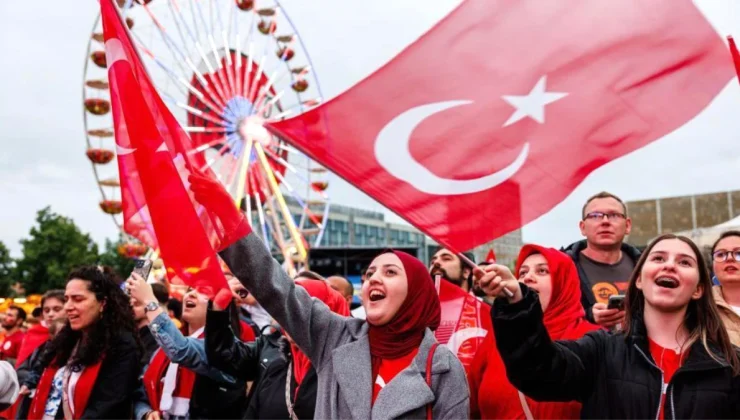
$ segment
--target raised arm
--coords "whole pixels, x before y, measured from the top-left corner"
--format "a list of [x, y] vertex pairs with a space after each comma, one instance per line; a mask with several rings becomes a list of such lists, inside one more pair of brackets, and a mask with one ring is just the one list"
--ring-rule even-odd
[[543, 323], [543, 314], [539, 300], [535, 292], [521, 284], [522, 300], [510, 304], [506, 298], [496, 298], [491, 314], [493, 321], [496, 345], [506, 368], [507, 377], [514, 386], [529, 397], [539, 401], [583, 401], [594, 389], [595, 366], [599, 358], [598, 354], [605, 337], [602, 331], [590, 333], [577, 341], [552, 342]]
[[195, 171], [187, 178], [196, 200], [217, 217], [223, 227], [223, 235], [220, 247], [220, 254], [234, 274], [258, 301], [292, 338], [319, 370], [325, 358], [325, 349], [334, 349], [337, 338], [342, 336], [347, 320], [331, 312], [324, 303], [313, 299], [301, 288], [296, 288], [294, 282], [272, 257], [264, 244], [251, 230], [245, 216], [235, 207], [233, 199], [219, 182]]
[[298, 287], [266, 249], [263, 242], [254, 233], [250, 233], [219, 253], [235, 275], [256, 299], [290, 336], [319, 369], [328, 351], [334, 349], [336, 341], [344, 331], [347, 319], [334, 313], [321, 301], [311, 298], [303, 288]]
[[171, 362], [179, 364], [198, 374], [207, 376], [217, 381], [231, 384], [235, 383], [235, 379], [229, 375], [210, 365], [207, 359], [204, 340], [200, 340], [192, 337], [185, 337], [177, 328], [173, 321], [163, 311], [148, 325], [155, 339]]
[[230, 326], [230, 314], [228, 310], [221, 311], [209, 309], [206, 316], [205, 339], [205, 346], [207, 358], [212, 366], [239, 379], [252, 381], [258, 378], [260, 362], [260, 352], [262, 341], [267, 337], [261, 336], [255, 341], [247, 343], [238, 340]]

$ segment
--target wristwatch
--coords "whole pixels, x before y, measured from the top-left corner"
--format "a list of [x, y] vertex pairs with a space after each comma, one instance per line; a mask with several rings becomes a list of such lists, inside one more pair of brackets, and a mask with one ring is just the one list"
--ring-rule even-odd
[[159, 303], [156, 301], [149, 301], [144, 307], [145, 314], [146, 313], [153, 311], [159, 308]]

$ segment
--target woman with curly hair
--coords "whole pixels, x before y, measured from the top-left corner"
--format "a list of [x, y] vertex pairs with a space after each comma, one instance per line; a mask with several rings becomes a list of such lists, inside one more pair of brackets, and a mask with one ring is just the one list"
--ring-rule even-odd
[[125, 294], [110, 276], [97, 266], [84, 266], [69, 273], [64, 296], [64, 308], [68, 321], [47, 347], [40, 359], [40, 376], [29, 414], [29, 419], [80, 418], [129, 418], [132, 411], [132, 395], [137, 386], [137, 376], [140, 371], [139, 360], [140, 346], [137, 341], [132, 309]]

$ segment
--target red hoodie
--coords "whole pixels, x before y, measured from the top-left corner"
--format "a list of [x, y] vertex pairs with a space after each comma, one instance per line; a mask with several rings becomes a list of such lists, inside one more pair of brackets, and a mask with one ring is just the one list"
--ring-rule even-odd
[[23, 340], [19, 350], [16, 362], [16, 368], [20, 366], [38, 347], [49, 339], [49, 329], [41, 323], [39, 323], [28, 329]]
[[[544, 324], [553, 340], [578, 339], [587, 333], [599, 329], [596, 325], [588, 323], [585, 319], [585, 313], [581, 305], [580, 281], [575, 265], [568, 256], [554, 249], [527, 244], [520, 252], [515, 271], [517, 274], [523, 262], [527, 257], [535, 253], [541, 253], [547, 261], [552, 281], [552, 291], [551, 300], [544, 314]], [[508, 381], [504, 364], [496, 348], [494, 335], [489, 333], [478, 351], [471, 367], [468, 379], [471, 392], [471, 418], [500, 419], [526, 419], [518, 391]], [[534, 419], [580, 419], [580, 403], [540, 402], [525, 398]]]

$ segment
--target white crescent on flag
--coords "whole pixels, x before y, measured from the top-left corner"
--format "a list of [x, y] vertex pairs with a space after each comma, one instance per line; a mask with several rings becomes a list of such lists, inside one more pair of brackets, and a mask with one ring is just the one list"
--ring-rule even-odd
[[506, 181], [518, 171], [526, 161], [529, 150], [529, 144], [525, 143], [521, 151], [515, 160], [503, 169], [494, 173], [479, 178], [467, 180], [459, 180], [439, 177], [411, 156], [409, 145], [411, 136], [416, 126], [429, 116], [447, 109], [473, 103], [467, 100], [455, 100], [434, 103], [423, 105], [407, 110], [396, 117], [383, 127], [376, 138], [374, 150], [378, 163], [392, 175], [410, 184], [419, 191], [429, 194], [446, 196], [468, 194], [483, 191], [494, 187]]

